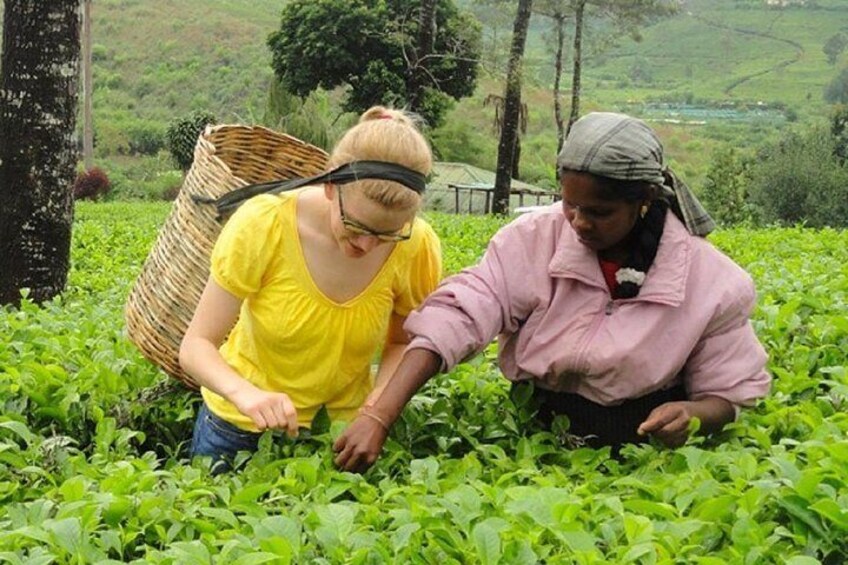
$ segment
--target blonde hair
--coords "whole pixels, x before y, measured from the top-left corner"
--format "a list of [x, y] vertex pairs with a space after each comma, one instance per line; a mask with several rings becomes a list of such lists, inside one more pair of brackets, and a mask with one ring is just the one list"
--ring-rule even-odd
[[[337, 143], [331, 154], [328, 165], [328, 170], [349, 162], [366, 160], [392, 162], [404, 166], [427, 176], [432, 168], [432, 152], [429, 144], [419, 130], [416, 117], [404, 111], [378, 106], [374, 106], [362, 114], [357, 125], [348, 130]], [[364, 179], [350, 184], [363, 192], [366, 197], [388, 208], [401, 210], [410, 209], [416, 210], [420, 207], [422, 199], [416, 192], [395, 182], [379, 179]]]

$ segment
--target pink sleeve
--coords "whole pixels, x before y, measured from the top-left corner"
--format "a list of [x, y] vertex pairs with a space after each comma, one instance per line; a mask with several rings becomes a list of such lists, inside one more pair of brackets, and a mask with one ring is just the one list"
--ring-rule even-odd
[[442, 371], [448, 371], [461, 362], [474, 356], [487, 346], [499, 333], [516, 331], [530, 309], [533, 275], [527, 258], [534, 255], [527, 250], [528, 241], [508, 226], [494, 236], [484, 256], [477, 265], [447, 279], [428, 297], [418, 310], [410, 314], [404, 327], [412, 339], [408, 349], [421, 348], [435, 352], [443, 358]]
[[748, 280], [744, 289], [740, 289], [735, 297], [729, 297], [721, 303], [707, 330], [691, 354], [684, 369], [685, 384], [690, 397], [694, 400], [708, 396], [716, 396], [729, 401], [736, 406], [751, 406], [757, 399], [766, 395], [770, 388], [771, 377], [765, 370], [767, 355], [755, 334], [749, 318], [756, 300], [753, 284]]

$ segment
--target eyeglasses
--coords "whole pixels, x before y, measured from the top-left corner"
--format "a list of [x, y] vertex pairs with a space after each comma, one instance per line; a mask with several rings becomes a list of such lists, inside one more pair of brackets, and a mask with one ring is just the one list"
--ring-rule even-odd
[[339, 202], [339, 209], [342, 223], [346, 230], [354, 235], [374, 237], [383, 242], [396, 242], [410, 240], [412, 233], [412, 222], [409, 222], [400, 230], [392, 232], [381, 232], [373, 230], [354, 220], [347, 218], [344, 211], [341, 186], [336, 185], [336, 190]]

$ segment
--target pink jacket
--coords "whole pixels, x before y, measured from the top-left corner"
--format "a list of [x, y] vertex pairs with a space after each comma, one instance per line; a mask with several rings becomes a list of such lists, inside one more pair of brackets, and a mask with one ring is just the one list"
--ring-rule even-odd
[[426, 348], [442, 356], [444, 371], [477, 354], [499, 334], [499, 364], [506, 377], [512, 381], [533, 380], [542, 388], [575, 393], [607, 406], [678, 384], [682, 380], [692, 400], [709, 395], [721, 397], [738, 406], [749, 405], [769, 391], [770, 377], [764, 369], [767, 357], [748, 320], [755, 303], [754, 283], [746, 272], [702, 238], [691, 236], [679, 220], [669, 213], [656, 258], [637, 298], [612, 300], [595, 253], [581, 244], [557, 203], [541, 211], [520, 217], [495, 235], [479, 264], [443, 281], [437, 290], [408, 318], [405, 328], [413, 338], [409, 348]]

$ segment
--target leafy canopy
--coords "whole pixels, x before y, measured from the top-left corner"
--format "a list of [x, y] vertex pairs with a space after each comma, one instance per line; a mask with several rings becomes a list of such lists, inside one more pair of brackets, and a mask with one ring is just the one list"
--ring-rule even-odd
[[456, 100], [473, 94], [476, 84], [481, 35], [479, 23], [469, 14], [458, 9], [451, 0], [438, 0], [435, 13], [435, 35], [433, 52], [423, 57], [416, 56], [419, 21], [418, 2], [410, 0], [295, 0], [283, 7], [280, 29], [269, 36], [268, 43], [272, 53], [272, 68], [283, 84], [295, 94], [305, 96], [318, 88], [331, 89], [342, 86], [348, 87], [344, 105], [345, 111], [362, 112], [374, 104], [405, 105], [411, 100], [412, 77], [416, 64], [426, 66], [427, 81], [418, 111], [431, 127], [438, 127], [452, 102], [451, 98]]
[[195, 110], [186, 116], [176, 119], [169, 124], [166, 135], [168, 149], [177, 165], [184, 171], [188, 171], [193, 162], [195, 144], [207, 125], [216, 123], [217, 119], [212, 113], [202, 110]]

